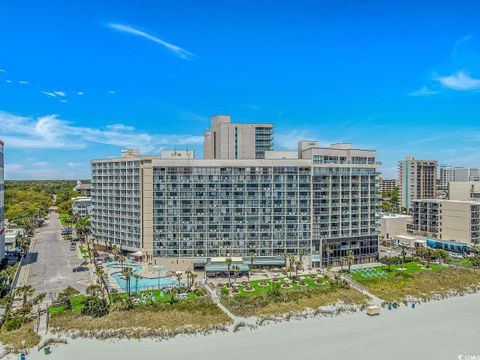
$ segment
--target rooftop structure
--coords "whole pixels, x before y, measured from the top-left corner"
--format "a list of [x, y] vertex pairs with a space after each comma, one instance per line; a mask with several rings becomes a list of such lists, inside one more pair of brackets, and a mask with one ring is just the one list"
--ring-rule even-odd
[[204, 140], [204, 148], [203, 155], [205, 159], [261, 159], [265, 157], [265, 152], [272, 150], [272, 136], [273, 124], [268, 123], [262, 124], [231, 123], [231, 117], [227, 115], [218, 115], [211, 118], [211, 127], [205, 131]]
[[88, 215], [92, 215], [93, 212], [92, 203], [91, 197], [74, 197], [76, 198], [72, 198], [72, 212], [77, 215], [81, 217], [84, 217]]

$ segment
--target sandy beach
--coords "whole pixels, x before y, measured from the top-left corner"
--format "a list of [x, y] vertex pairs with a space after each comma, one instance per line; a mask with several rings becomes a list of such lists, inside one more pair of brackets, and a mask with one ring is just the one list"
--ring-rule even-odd
[[[480, 319], [480, 295], [476, 294], [423, 304], [414, 309], [403, 307], [393, 311], [383, 310], [381, 316], [369, 317], [364, 313], [345, 314], [335, 317], [305, 319], [262, 326], [254, 330], [244, 329], [236, 333], [217, 333], [205, 336], [181, 336], [167, 341], [143, 340], [124, 340], [102, 341], [82, 339], [70, 340], [68, 344], [54, 347], [49, 359], [90, 360], [112, 358], [116, 360], [147, 359], [215, 359], [226, 358], [234, 360], [255, 359], [264, 359], [268, 360], [293, 358], [298, 359], [399, 359], [458, 359], [460, 355], [480, 355], [479, 329]], [[42, 359], [47, 358], [43, 353], [33, 349], [26, 359]]]

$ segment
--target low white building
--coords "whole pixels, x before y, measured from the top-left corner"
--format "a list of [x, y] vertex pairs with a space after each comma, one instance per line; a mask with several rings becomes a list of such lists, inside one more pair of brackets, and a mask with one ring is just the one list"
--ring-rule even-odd
[[15, 249], [16, 241], [19, 238], [24, 235], [24, 230], [20, 228], [6, 228], [5, 233], [5, 249], [7, 250], [11, 250]]
[[396, 238], [399, 235], [403, 235], [407, 234], [407, 225], [412, 222], [412, 216], [408, 215], [394, 214], [382, 214], [378, 221], [380, 226], [379, 227], [380, 235], [383, 236], [383, 239], [388, 240]]
[[89, 215], [92, 215], [93, 208], [92, 205], [92, 201], [90, 197], [75, 197], [77, 198], [72, 198], [72, 212], [82, 217]]

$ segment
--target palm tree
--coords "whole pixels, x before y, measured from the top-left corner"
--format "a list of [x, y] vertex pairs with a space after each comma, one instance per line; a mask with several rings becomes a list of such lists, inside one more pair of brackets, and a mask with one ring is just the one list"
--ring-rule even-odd
[[138, 282], [140, 275], [139, 275], [135, 273], [136, 274], [133, 274], [135, 281], [135, 293], [138, 297]]
[[353, 263], [355, 259], [355, 257], [353, 252], [350, 248], [347, 253], [348, 272], [350, 272], [351, 268], [351, 266]]
[[401, 249], [402, 265], [405, 266], [406, 258], [407, 252], [406, 254], [406, 249], [407, 247], [403, 244], [400, 245]]
[[256, 254], [255, 252], [251, 252], [250, 255], [250, 267], [248, 273], [248, 281], [250, 281], [251, 271], [253, 267], [253, 263], [255, 256], [256, 258]]
[[86, 289], [86, 293], [91, 296], [97, 297], [100, 293], [101, 292], [101, 288], [99, 285], [95, 284], [90, 284]]
[[15, 292], [15, 293], [17, 296], [21, 296], [22, 298], [23, 305], [25, 305], [27, 302], [28, 297], [31, 297], [34, 293], [34, 289], [32, 285], [24, 285], [19, 287], [18, 287]]
[[303, 257], [305, 253], [304, 254], [304, 249], [300, 249], [299, 254], [299, 260], [303, 265]]
[[231, 286], [231, 276], [230, 272], [232, 263], [232, 259], [231, 257], [227, 257], [225, 260], [226, 265], [227, 265], [228, 277], [228, 281], [229, 289]]
[[333, 254], [333, 250], [328, 244], [325, 250], [325, 251], [327, 255], [327, 268], [330, 264], [330, 259], [332, 252]]
[[124, 269], [124, 263], [126, 262], [126, 258], [124, 256], [120, 255], [118, 258], [118, 262], [120, 262], [122, 270]]
[[183, 276], [183, 273], [179, 271], [177, 271], [176, 274], [176, 276], [179, 288], [181, 285], [181, 280]]
[[123, 275], [126, 280], [127, 289], [128, 295], [129, 298], [130, 296], [130, 279], [133, 273], [133, 269], [130, 267], [126, 267], [121, 270], [121, 274]]
[[287, 267], [288, 263], [287, 265], [288, 259], [288, 255], [286, 251], [284, 251], [283, 256], [284, 260], [284, 264], [285, 272], [287, 272], [287, 269], [288, 265]]
[[232, 268], [234, 272], [234, 282], [236, 283], [238, 275], [239, 275], [240, 267], [238, 265], [234, 265]]
[[113, 245], [111, 251], [114, 258], [117, 259], [117, 258], [120, 254], [120, 251], [118, 247], [119, 246]]

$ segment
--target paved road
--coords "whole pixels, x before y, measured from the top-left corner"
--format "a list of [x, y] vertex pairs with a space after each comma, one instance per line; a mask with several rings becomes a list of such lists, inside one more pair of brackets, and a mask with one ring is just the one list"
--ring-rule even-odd
[[73, 273], [72, 268], [82, 262], [76, 252], [69, 250], [70, 242], [62, 239], [61, 232], [62, 227], [59, 221], [59, 217], [56, 212], [50, 211], [50, 219], [36, 234], [34, 247], [30, 256], [30, 263], [28, 266], [28, 274], [27, 283], [32, 285], [36, 289], [36, 293], [46, 292], [49, 299], [49, 292], [54, 294], [60, 292], [68, 286], [72, 286], [78, 290], [84, 292], [90, 281], [90, 276], [88, 272], [81, 272]]

